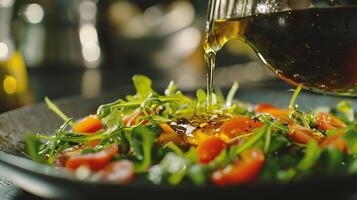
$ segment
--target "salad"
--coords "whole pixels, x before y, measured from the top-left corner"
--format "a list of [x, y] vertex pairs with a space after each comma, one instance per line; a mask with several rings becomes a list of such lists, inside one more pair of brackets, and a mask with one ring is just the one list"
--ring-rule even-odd
[[215, 90], [213, 104], [207, 111], [206, 104], [206, 93], [200, 89], [196, 91], [196, 97], [185, 96], [172, 81], [162, 95], [152, 89], [150, 78], [137, 74], [133, 78], [136, 94], [99, 107], [96, 113], [77, 120], [68, 117], [46, 97], [47, 106], [65, 121], [51, 136], [40, 133], [26, 137], [28, 154], [34, 161], [68, 169], [79, 178], [92, 181], [108, 181], [122, 184], [129, 183], [137, 179], [143, 179], [152, 183], [176, 185], [186, 181], [199, 186], [214, 184], [219, 186], [257, 182], [286, 182], [316, 176], [351, 174], [357, 172], [357, 134], [355, 114], [348, 101], [341, 101], [336, 107], [305, 112], [297, 109], [295, 102], [302, 87], [297, 88], [293, 94], [288, 109], [265, 103], [254, 105], [234, 99], [239, 84], [234, 84], [225, 98], [220, 90]]

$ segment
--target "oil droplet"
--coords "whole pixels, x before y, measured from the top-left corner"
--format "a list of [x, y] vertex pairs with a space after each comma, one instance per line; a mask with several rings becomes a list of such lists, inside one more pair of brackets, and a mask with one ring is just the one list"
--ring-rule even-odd
[[14, 94], [16, 92], [17, 88], [17, 80], [12, 76], [6, 76], [3, 82], [3, 86], [4, 90], [7, 94]]

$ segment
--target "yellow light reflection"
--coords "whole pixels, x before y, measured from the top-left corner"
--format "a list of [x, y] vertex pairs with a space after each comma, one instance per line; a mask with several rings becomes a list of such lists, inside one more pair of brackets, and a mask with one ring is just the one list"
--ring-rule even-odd
[[7, 94], [14, 94], [16, 92], [17, 88], [17, 80], [12, 76], [8, 76], [10, 75], [6, 76], [3, 82], [3, 86], [4, 90]]

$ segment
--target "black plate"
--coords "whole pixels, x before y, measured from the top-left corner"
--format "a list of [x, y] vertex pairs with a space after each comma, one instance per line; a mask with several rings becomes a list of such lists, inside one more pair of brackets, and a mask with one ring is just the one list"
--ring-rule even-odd
[[[200, 198], [210, 199], [223, 198], [227, 196], [234, 196], [238, 199], [248, 198], [253, 199], [297, 199], [301, 198], [308, 199], [317, 197], [327, 199], [340, 199], [357, 192], [357, 175], [341, 177], [323, 177], [288, 183], [261, 183], [218, 188], [213, 186], [199, 187], [188, 184], [182, 184], [178, 186], [156, 185], [147, 182], [135, 181], [128, 185], [121, 185], [106, 183], [94, 183], [75, 179], [64, 172], [51, 167], [35, 163], [24, 156], [24, 136], [29, 133], [35, 133], [40, 132], [49, 134], [61, 124], [61, 120], [44, 106], [43, 104], [23, 108], [0, 115], [0, 175], [7, 177], [25, 190], [42, 197], [60, 199], [95, 199], [108, 197], [117, 198], [127, 197], [141, 199], [174, 199], [193, 199]], [[95, 112], [98, 105], [112, 101], [127, 94], [133, 94], [133, 88], [123, 88], [94, 99], [85, 99], [78, 97], [60, 100], [56, 102], [62, 110], [70, 116], [76, 118]], [[243, 88], [238, 92], [237, 99], [256, 103], [267, 102], [287, 106], [292, 92], [287, 89], [272, 87], [255, 86]], [[302, 92], [299, 96], [298, 103], [302, 109], [307, 110], [319, 106], [335, 106], [342, 97], [332, 97]], [[357, 100], [350, 99], [355, 110], [357, 107]]]

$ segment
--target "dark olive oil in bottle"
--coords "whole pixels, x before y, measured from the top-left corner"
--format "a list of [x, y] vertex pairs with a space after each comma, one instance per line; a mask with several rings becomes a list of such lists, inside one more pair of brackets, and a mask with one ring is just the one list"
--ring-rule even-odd
[[[226, 42], [233, 39], [239, 39], [250, 45], [256, 52], [261, 60], [275, 73], [281, 78], [296, 85], [301, 83], [306, 88], [314, 91], [357, 96], [357, 7], [342, 7], [338, 8], [312, 9], [280, 12], [241, 18], [217, 20], [211, 22], [212, 26], [206, 37], [204, 47], [206, 54], [206, 60], [208, 61], [210, 72], [214, 66], [214, 60], [212, 56], [223, 47]], [[210, 87], [212, 81], [210, 75], [208, 75], [208, 92], [212, 90]]]

